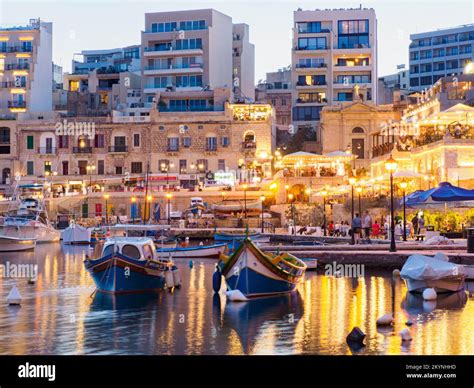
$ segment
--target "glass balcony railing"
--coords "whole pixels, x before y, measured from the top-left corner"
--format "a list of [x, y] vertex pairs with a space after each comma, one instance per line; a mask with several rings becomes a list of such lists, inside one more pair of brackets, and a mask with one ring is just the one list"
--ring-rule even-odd
[[191, 69], [189, 70], [196, 69], [202, 69], [204, 64], [198, 63], [194, 64], [186, 65], [174, 65], [167, 67], [159, 66], [155, 65], [149, 66], [145, 66], [144, 70], [165, 70], [184, 69]]

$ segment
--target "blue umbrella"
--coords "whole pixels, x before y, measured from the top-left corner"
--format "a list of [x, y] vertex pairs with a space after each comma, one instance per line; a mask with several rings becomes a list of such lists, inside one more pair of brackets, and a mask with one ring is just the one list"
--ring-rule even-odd
[[420, 206], [441, 204], [449, 202], [461, 202], [474, 201], [474, 190], [469, 190], [454, 186], [448, 182], [441, 182], [438, 187], [433, 188], [425, 191], [418, 190], [406, 196], [406, 205], [409, 207], [420, 207]]

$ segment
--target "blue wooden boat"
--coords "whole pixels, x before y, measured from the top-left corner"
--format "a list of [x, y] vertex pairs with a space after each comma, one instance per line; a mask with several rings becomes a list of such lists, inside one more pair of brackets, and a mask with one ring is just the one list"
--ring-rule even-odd
[[190, 246], [186, 247], [178, 246], [170, 248], [169, 247], [157, 248], [158, 255], [163, 257], [180, 258], [219, 258], [221, 254], [227, 253], [228, 249], [226, 242], [207, 246]]
[[230, 299], [243, 301], [257, 297], [276, 295], [294, 291], [298, 283], [304, 276], [307, 267], [304, 262], [292, 255], [285, 253], [274, 255], [262, 252], [250, 239], [245, 239], [238, 249], [231, 255], [227, 257], [223, 256], [216, 269], [213, 281], [213, 287], [215, 291], [220, 289], [220, 279], [224, 276], [228, 291], [227, 295]]
[[233, 242], [234, 241], [242, 241], [247, 237], [251, 239], [256, 238], [260, 236], [260, 233], [256, 232], [254, 232], [242, 233], [238, 231], [234, 232], [235, 231], [231, 231], [223, 232], [225, 231], [221, 232], [216, 232], [214, 235], [214, 240], [217, 241]]
[[174, 286], [174, 272], [178, 270], [170, 260], [160, 260], [156, 251], [156, 247], [151, 239], [146, 237], [118, 237], [106, 241], [102, 251], [101, 257], [97, 259], [86, 259], [84, 263], [87, 270], [91, 275], [99, 291], [114, 294], [152, 291]]

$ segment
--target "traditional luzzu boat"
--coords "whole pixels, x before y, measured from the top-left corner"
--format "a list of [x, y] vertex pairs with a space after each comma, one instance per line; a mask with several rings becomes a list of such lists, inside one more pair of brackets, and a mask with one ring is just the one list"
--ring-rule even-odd
[[305, 263], [293, 255], [286, 253], [275, 255], [262, 252], [250, 239], [245, 239], [238, 249], [230, 256], [222, 256], [213, 278], [213, 287], [216, 292], [220, 291], [222, 275], [228, 287], [227, 296], [230, 300], [239, 301], [245, 301], [253, 298], [287, 293], [295, 290], [298, 283], [304, 276], [307, 267]]
[[114, 237], [105, 242], [100, 259], [88, 259], [84, 260], [85, 267], [91, 275], [99, 291], [114, 294], [151, 291], [180, 286], [180, 281], [177, 267], [169, 260], [163, 260], [159, 257], [152, 239], [147, 237]]
[[254, 239], [259, 237], [261, 233], [257, 232], [253, 231], [254, 232], [243, 233], [239, 231], [222, 231], [220, 232], [216, 232], [214, 235], [214, 240], [217, 241], [222, 241], [231, 242], [235, 240], [238, 241], [242, 241], [247, 238]]
[[181, 258], [219, 258], [221, 254], [225, 254], [228, 248], [226, 243], [221, 243], [208, 246], [193, 246], [183, 247], [179, 246], [173, 247], [165, 247], [157, 249], [158, 254], [162, 257]]

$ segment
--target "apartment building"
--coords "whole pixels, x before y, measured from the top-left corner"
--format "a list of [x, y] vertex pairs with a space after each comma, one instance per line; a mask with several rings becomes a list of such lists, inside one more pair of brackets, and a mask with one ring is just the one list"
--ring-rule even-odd
[[31, 19], [28, 25], [12, 27], [0, 27], [0, 115], [4, 118], [15, 118], [19, 114], [29, 113], [40, 114], [51, 112], [52, 106], [52, 23], [43, 22], [39, 19]]
[[410, 82], [410, 90], [415, 91], [421, 91], [428, 88], [432, 85], [439, 79], [446, 76], [462, 74], [464, 67], [470, 62], [474, 60], [473, 48], [474, 44], [474, 24], [470, 24], [457, 27], [443, 29], [410, 35], [411, 42], [409, 48]]
[[18, 144], [20, 160], [16, 174], [21, 175], [24, 182], [34, 182], [38, 177], [53, 176], [56, 185], [79, 189], [93, 181], [99, 184], [116, 179], [120, 184], [124, 178], [136, 183], [143, 180], [148, 167], [155, 187], [167, 185], [188, 187], [200, 184], [235, 184], [236, 180], [243, 181], [261, 180], [272, 176], [272, 155], [275, 145], [272, 107], [265, 104], [231, 104], [226, 102], [223, 111], [205, 112], [165, 112], [152, 108], [146, 121], [134, 121], [127, 117], [123, 120], [108, 117], [68, 118], [66, 122], [83, 125], [94, 125], [94, 137], [80, 136], [56, 135], [57, 120], [32, 121], [18, 122]]
[[252, 96], [254, 64], [253, 46], [249, 42], [248, 26], [232, 24], [232, 18], [212, 9], [150, 13], [145, 14], [145, 29], [142, 33], [142, 85], [144, 96], [144, 102], [156, 102], [160, 111], [195, 111], [214, 110], [214, 101], [206, 97], [206, 92], [218, 88], [229, 88], [239, 97]]
[[355, 89], [362, 100], [376, 103], [377, 89], [377, 21], [374, 9], [357, 8], [351, 9], [300, 10], [294, 11], [292, 62], [293, 105], [292, 110], [292, 122], [296, 129], [309, 128], [316, 131], [316, 143], [322, 142], [316, 125], [320, 118], [320, 112], [324, 106], [339, 104], [340, 102], [353, 101]]
[[409, 71], [404, 64], [397, 66], [397, 72], [378, 78], [378, 82], [377, 93], [378, 93], [377, 102], [379, 104], [403, 103], [403, 101], [407, 100], [407, 96], [409, 92]]
[[292, 89], [291, 84], [291, 66], [287, 68], [282, 68], [275, 72], [270, 72], [266, 74], [266, 79], [258, 84], [256, 90], [256, 98], [257, 102], [269, 104], [273, 106], [275, 117], [275, 122], [277, 138], [277, 146], [281, 146], [288, 140], [292, 133], [291, 126]]
[[250, 43], [249, 34], [249, 25], [242, 23], [233, 25], [233, 82], [234, 100], [242, 102], [255, 102], [255, 46]]
[[64, 74], [64, 87], [68, 92], [67, 111], [77, 115], [107, 115], [120, 104], [126, 103], [126, 97], [129, 89], [141, 89], [141, 80], [140, 45], [134, 45], [128, 47], [112, 49], [96, 50], [86, 50], [74, 56], [72, 63], [72, 72]]

